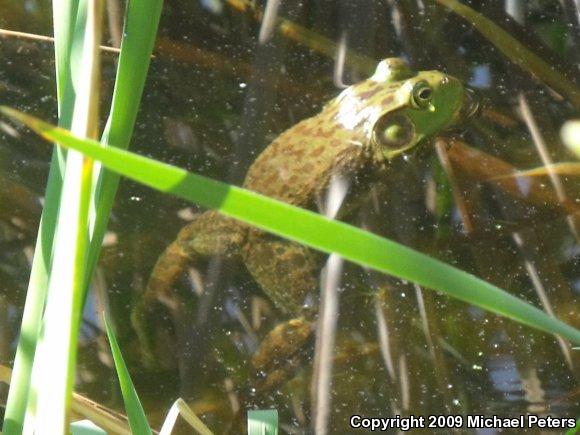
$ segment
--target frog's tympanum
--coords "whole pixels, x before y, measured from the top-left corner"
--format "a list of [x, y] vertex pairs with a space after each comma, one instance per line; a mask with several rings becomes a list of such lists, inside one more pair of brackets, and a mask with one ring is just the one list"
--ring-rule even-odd
[[[424, 139], [458, 123], [474, 112], [474, 104], [461, 82], [455, 78], [438, 71], [413, 72], [400, 58], [390, 58], [380, 62], [372, 77], [349, 87], [323, 107], [320, 113], [295, 125], [281, 134], [264, 150], [250, 167], [244, 182], [245, 188], [303, 208], [315, 209], [316, 199], [323, 195], [334, 176], [348, 177], [356, 194], [341, 209], [353, 211], [369, 189], [388, 169], [390, 160], [422, 143]], [[133, 313], [133, 322], [140, 336], [145, 355], [149, 348], [145, 331], [145, 313], [153, 301], [171, 301], [174, 282], [188, 265], [200, 259], [218, 255], [239, 258], [275, 305], [294, 320], [280, 326], [270, 333], [254, 357], [253, 362], [257, 369], [264, 370], [272, 359], [282, 360], [308, 338], [316, 313], [315, 304], [321, 255], [298, 244], [281, 239], [211, 211], [205, 213], [181, 230], [177, 238], [158, 259], [143, 298]]]

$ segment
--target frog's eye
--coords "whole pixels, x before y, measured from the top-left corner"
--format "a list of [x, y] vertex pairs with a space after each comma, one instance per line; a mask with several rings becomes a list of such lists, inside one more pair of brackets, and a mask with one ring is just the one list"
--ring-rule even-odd
[[418, 82], [413, 88], [411, 98], [412, 105], [416, 108], [421, 109], [428, 107], [431, 101], [433, 92], [432, 88], [425, 82]]
[[401, 148], [409, 144], [413, 139], [415, 130], [412, 122], [407, 115], [400, 114], [392, 114], [381, 117], [375, 124], [373, 130], [373, 139], [376, 144], [391, 149], [396, 149]]

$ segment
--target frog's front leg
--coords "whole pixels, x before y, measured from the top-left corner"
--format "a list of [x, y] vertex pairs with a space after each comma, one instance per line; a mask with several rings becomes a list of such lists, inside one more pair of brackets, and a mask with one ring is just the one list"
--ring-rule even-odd
[[144, 363], [151, 366], [155, 364], [152, 335], [148, 327], [147, 317], [156, 303], [160, 302], [173, 311], [175, 304], [174, 284], [191, 263], [213, 256], [231, 256], [238, 255], [245, 238], [245, 227], [241, 224], [214, 211], [209, 211], [201, 215], [180, 231], [175, 241], [169, 245], [158, 259], [154, 267], [143, 295], [132, 311], [131, 320], [140, 342]]
[[280, 310], [294, 318], [277, 326], [264, 339], [252, 359], [252, 363], [257, 372], [266, 375], [258, 389], [268, 391], [284, 382], [300, 362], [301, 358], [297, 354], [310, 338], [313, 330], [313, 321], [317, 307], [318, 293], [318, 278], [321, 260], [321, 255], [297, 243], [289, 241], [252, 229], [249, 234], [247, 243], [242, 254], [247, 268], [268, 296]]

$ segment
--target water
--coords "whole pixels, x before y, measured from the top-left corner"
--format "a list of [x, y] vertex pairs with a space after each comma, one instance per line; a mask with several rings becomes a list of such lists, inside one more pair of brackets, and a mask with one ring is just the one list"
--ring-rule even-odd
[[[345, 433], [351, 414], [370, 416], [457, 414], [515, 416], [524, 413], [576, 416], [579, 412], [578, 355], [565, 342], [433, 292], [346, 264], [340, 277], [335, 354], [330, 374], [330, 397], [311, 394], [314, 343], [309, 343], [295, 360], [289, 381], [267, 394], [249, 393], [262, 379], [251, 377], [250, 359], [269, 330], [287, 317], [276, 309], [240, 263], [219, 257], [196, 265], [178, 283], [179, 304], [171, 309], [160, 304], [152, 315], [159, 367], [153, 370], [143, 364], [128, 313], [143, 290], [156, 259], [181, 228], [204, 210], [124, 180], [120, 188], [100, 266], [93, 305], [108, 303], [117, 322], [119, 337], [151, 419], [158, 422], [175, 398], [184, 396], [217, 434], [236, 424], [233, 413], [241, 406], [277, 407], [285, 431], [301, 433], [318, 421], [319, 432]], [[516, 168], [539, 167], [547, 155], [553, 162], [573, 160], [557, 138], [560, 125], [578, 114], [571, 106], [512, 63], [460, 18], [428, 1], [327, 3], [315, 2], [270, 5], [270, 17], [284, 17], [340, 43], [344, 54], [350, 49], [374, 59], [400, 55], [418, 69], [442, 69], [473, 85], [488, 102], [488, 112], [452, 136], [445, 136], [394, 162], [388, 178], [374, 186], [372, 194], [352, 222], [469, 271], [525, 299], [577, 327], [580, 272], [575, 222], [566, 215], [578, 210], [580, 188], [574, 177], [559, 177], [564, 199], [549, 177], [488, 181], [506, 172], [506, 163]], [[314, 51], [277, 32], [275, 19], [261, 27], [252, 17], [221, 1], [170, 2], [165, 5], [159, 39], [131, 149], [217, 179], [240, 184], [252, 160], [283, 130], [318, 112], [340, 89], [365, 77], [364, 69], [341, 63], [340, 48], [335, 58]], [[9, 365], [23, 299], [50, 150], [31, 134], [20, 129], [20, 141], [2, 133], [0, 168], [0, 281], [2, 286], [0, 359]], [[0, 93], [3, 102], [54, 121], [55, 108], [51, 44], [4, 37], [0, 41]], [[471, 2], [483, 13], [535, 48], [540, 39], [554, 51], [537, 50], [562, 71], [576, 71], [559, 58], [577, 59], [577, 15], [545, 3], [510, 2], [508, 13], [516, 12], [519, 26], [507, 18], [502, 2]], [[81, 345], [78, 390], [105, 404], [121, 406], [98, 320], [88, 311]], [[0, 21], [1, 27], [49, 35], [45, 4], [10, 5]], [[104, 96], [111, 89], [115, 56], [104, 55]], [[543, 160], [530, 131], [535, 123], [546, 145]], [[311, 406], [313, 401], [327, 403], [326, 411]]]

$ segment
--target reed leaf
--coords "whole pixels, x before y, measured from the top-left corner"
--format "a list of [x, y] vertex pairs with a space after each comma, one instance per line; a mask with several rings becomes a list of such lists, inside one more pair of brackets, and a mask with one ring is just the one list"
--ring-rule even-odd
[[392, 241], [355, 227], [247, 190], [201, 176], [167, 164], [116, 148], [102, 148], [98, 142], [77, 138], [67, 131], [10, 108], [1, 107], [0, 111], [11, 118], [24, 123], [44, 138], [84, 153], [118, 173], [156, 189], [219, 211], [223, 214], [240, 220], [272, 233], [303, 244], [327, 253], [335, 253], [350, 261], [424, 286], [543, 331], [559, 335], [575, 343], [580, 343], [580, 331], [497, 287], [474, 276], [426, 255]]
[[152, 432], [130, 376], [129, 372], [125, 363], [119, 346], [112, 328], [109, 323], [105, 314], [104, 319], [105, 326], [114, 361], [117, 374], [119, 381], [127, 415], [131, 429], [133, 434], [151, 435]]

